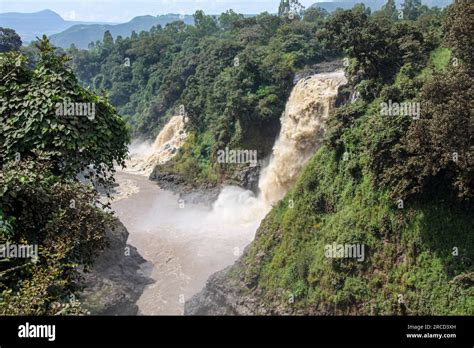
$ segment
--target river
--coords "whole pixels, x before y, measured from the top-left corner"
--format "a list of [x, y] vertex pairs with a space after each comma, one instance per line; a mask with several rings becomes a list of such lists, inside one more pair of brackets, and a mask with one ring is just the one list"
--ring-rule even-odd
[[136, 247], [140, 253], [148, 262], [142, 265], [144, 273], [153, 279], [154, 283], [147, 286], [137, 303], [141, 315], [182, 315], [184, 311], [184, 302], [203, 288], [208, 277], [212, 274], [232, 264], [241, 254], [245, 246], [251, 242], [262, 216], [257, 217], [251, 221], [233, 221], [232, 214], [239, 214], [243, 210], [238, 208], [242, 204], [250, 209], [253, 202], [250, 192], [237, 188], [229, 188], [234, 206], [226, 204], [226, 210], [217, 204], [213, 208], [202, 205], [190, 204], [180, 204], [179, 197], [168, 191], [161, 190], [156, 182], [149, 181], [145, 176], [120, 171], [115, 175], [119, 186], [119, 198], [112, 203], [112, 208], [130, 233], [128, 243]]

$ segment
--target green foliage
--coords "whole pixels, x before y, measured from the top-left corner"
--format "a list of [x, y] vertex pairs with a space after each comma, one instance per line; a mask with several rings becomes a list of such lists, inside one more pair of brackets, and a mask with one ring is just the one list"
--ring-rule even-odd
[[11, 234], [0, 234], [0, 244], [30, 245], [38, 247], [37, 259], [31, 258], [2, 258], [0, 265], [0, 314], [5, 315], [30, 315], [81, 314], [83, 311], [73, 295], [81, 289], [80, 280], [77, 270], [79, 265], [89, 267], [97, 253], [105, 247], [105, 230], [112, 222], [110, 217], [97, 207], [98, 195], [93, 188], [70, 180], [59, 180], [53, 173], [53, 165], [43, 159], [39, 162], [25, 159], [19, 162], [9, 162], [0, 173], [1, 203], [0, 220], [8, 222]]
[[421, 9], [422, 3], [421, 5], [421, 0], [404, 0], [403, 5], [402, 3], [403, 13], [403, 18], [409, 20], [415, 20], [419, 17]]
[[318, 24], [318, 26], [322, 26], [322, 25], [327, 17], [329, 17], [329, 14], [325, 9], [317, 7], [309, 7], [304, 13], [303, 21], [314, 22]]
[[[147, 138], [156, 136], [171, 115], [177, 115], [180, 105], [184, 105], [188, 118], [188, 132], [196, 132], [196, 142], [205, 139], [204, 133], [210, 132], [216, 141], [204, 159], [197, 165], [191, 152], [178, 157], [182, 163], [173, 167], [186, 177], [202, 178], [227, 174], [219, 169], [204, 163], [212, 163], [217, 150], [227, 147], [249, 149], [257, 149], [262, 159], [269, 154], [279, 128], [279, 119], [291, 89], [295, 72], [331, 56], [327, 51], [324, 44], [317, 39], [316, 33], [322, 26], [328, 13], [319, 10], [304, 21], [297, 17], [291, 20], [264, 13], [249, 19], [230, 10], [219, 17], [205, 15], [201, 10], [195, 13], [195, 27], [176, 22], [132, 38], [117, 39], [110, 49], [105, 42], [95, 44], [88, 52], [71, 48], [68, 52], [73, 56], [72, 67], [83, 84], [90, 86], [97, 91], [106, 90], [110, 100], [131, 126], [133, 136]], [[198, 148], [204, 148], [206, 144], [193, 143]]]
[[415, 69], [421, 69], [426, 63], [428, 51], [435, 48], [429, 37], [420, 30], [416, 23], [408, 21], [395, 21], [387, 17], [371, 16], [365, 12], [363, 8], [355, 8], [350, 10], [336, 12], [327, 22], [324, 30], [320, 35], [328, 40], [332, 40], [332, 44], [336, 47], [340, 47], [352, 62], [348, 70], [351, 77], [351, 85], [356, 86], [365, 100], [371, 100], [379, 94], [383, 85], [388, 82], [392, 82], [400, 67], [410, 63]]
[[445, 31], [445, 44], [452, 49], [454, 57], [456, 57], [461, 60], [472, 70], [474, 60], [474, 56], [472, 48], [474, 44], [474, 2], [467, 0], [457, 0], [447, 9], [444, 32]]
[[296, 15], [300, 15], [303, 11], [304, 10], [304, 6], [297, 0], [281, 0], [279, 6], [278, 11], [278, 15], [281, 16], [287, 16], [291, 13], [293, 13], [296, 17]]
[[[56, 56], [48, 40], [45, 38], [37, 44], [40, 53], [38, 67], [31, 71], [26, 64], [26, 58], [19, 53], [7, 53], [0, 56], [0, 70], [3, 77], [0, 89], [0, 141], [3, 145], [0, 149], [0, 162], [8, 162], [20, 158], [34, 156], [35, 150], [45, 152], [54, 164], [56, 173], [70, 177], [90, 169], [90, 175], [99, 183], [110, 181], [115, 161], [121, 165], [127, 153], [128, 134], [124, 123], [107, 99], [95, 95], [90, 91], [79, 86], [74, 75], [65, 65], [68, 57]], [[95, 114], [81, 116], [67, 116], [57, 111], [66, 103], [86, 103], [94, 106]]]
[[395, 0], [387, 0], [387, 3], [382, 7], [381, 11], [384, 15], [393, 20], [395, 20], [399, 18], [399, 13], [396, 6]]
[[[85, 313], [75, 296], [81, 289], [80, 270], [88, 270], [97, 254], [106, 246], [105, 232], [113, 223], [112, 216], [104, 210], [108, 207], [100, 203], [99, 196], [95, 188], [78, 181], [79, 175], [91, 180], [93, 184], [106, 184], [113, 181], [114, 162], [122, 164], [127, 152], [128, 134], [124, 123], [107, 100], [81, 87], [66, 64], [67, 58], [57, 54], [44, 37], [38, 44], [39, 53], [37, 67], [32, 69], [28, 66], [26, 57], [17, 52], [0, 53], [0, 68], [2, 79], [0, 90], [0, 165], [0, 245], [27, 245], [38, 250], [33, 257], [1, 257], [0, 262], [0, 315], [56, 315]], [[62, 112], [58, 113], [59, 106], [68, 101], [95, 104], [95, 113], [80, 116], [76, 114], [67, 116]]]
[[451, 61], [451, 59], [452, 55], [450, 50], [446, 48], [440, 47], [439, 47], [431, 53], [430, 61], [434, 66], [435, 70], [441, 71], [445, 70], [448, 65]]
[[[474, 309], [468, 300], [472, 293], [472, 283], [468, 280], [473, 271], [470, 262], [473, 256], [474, 240], [470, 232], [474, 226], [474, 219], [468, 212], [440, 200], [433, 201], [420, 205], [411, 205], [399, 210], [386, 192], [375, 187], [371, 182], [367, 167], [368, 160], [367, 147], [362, 138], [364, 123], [361, 119], [358, 125], [346, 131], [345, 137], [359, 142], [359, 146], [350, 143], [351, 153], [349, 161], [345, 161], [338, 157], [334, 151], [326, 147], [321, 148], [305, 169], [294, 187], [266, 218], [257, 232], [255, 240], [246, 254], [239, 274], [252, 289], [258, 292], [268, 307], [289, 313], [348, 314], [387, 315], [391, 314], [460, 315], [472, 315]], [[325, 245], [334, 243], [360, 243], [365, 245], [365, 262], [358, 262], [354, 259], [331, 259], [324, 256]], [[351, 168], [362, 168], [363, 180]], [[296, 303], [288, 302], [288, 293], [293, 294]], [[402, 307], [398, 302], [400, 293], [406, 301]], [[459, 248], [459, 256], [453, 256], [454, 247]], [[294, 209], [288, 206], [288, 199], [293, 199]], [[285, 289], [285, 294], [278, 290]]]
[[113, 38], [110, 32], [108, 30], [104, 32], [103, 41], [102, 39], [103, 45], [103, 47], [105, 51], [111, 50], [113, 46]]
[[183, 174], [185, 180], [189, 183], [198, 185], [203, 183], [218, 184], [219, 167], [214, 167], [212, 162], [210, 161], [212, 149], [215, 141], [210, 133], [206, 133], [199, 135], [193, 134], [189, 135], [186, 142], [180, 150], [176, 157], [164, 165], [159, 168], [165, 172], [179, 173]]
[[422, 194], [432, 194], [442, 192], [452, 195], [462, 201], [470, 201], [474, 192], [473, 163], [471, 146], [472, 141], [469, 129], [472, 116], [472, 78], [464, 69], [449, 69], [445, 72], [436, 73], [424, 83], [419, 98], [421, 113], [421, 120], [413, 120], [409, 117], [403, 116], [388, 120], [375, 114], [371, 123], [377, 136], [371, 137], [371, 165], [377, 181], [391, 189], [393, 195], [403, 199]]
[[18, 51], [20, 48], [22, 44], [21, 38], [20, 37], [13, 29], [5, 28], [0, 27], [0, 53], [12, 51]]

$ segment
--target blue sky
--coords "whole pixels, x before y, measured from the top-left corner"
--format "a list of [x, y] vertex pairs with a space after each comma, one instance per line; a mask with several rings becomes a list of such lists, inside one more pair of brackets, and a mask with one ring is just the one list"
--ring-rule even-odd
[[[69, 20], [88, 21], [115, 22], [125, 22], [136, 16], [148, 14], [153, 15], [171, 13], [192, 14], [195, 10], [200, 9], [204, 10], [207, 14], [217, 14], [231, 8], [240, 13], [259, 13], [264, 11], [273, 12], [277, 11], [280, 0], [0, 0], [0, 13], [7, 12], [34, 12], [46, 9], [50, 9], [58, 13], [64, 18]], [[306, 7], [320, 0], [299, 0]]]

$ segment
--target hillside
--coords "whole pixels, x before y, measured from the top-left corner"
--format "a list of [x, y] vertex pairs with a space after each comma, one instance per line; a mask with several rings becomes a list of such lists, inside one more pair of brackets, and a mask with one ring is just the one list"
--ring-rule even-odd
[[[29, 53], [38, 55], [31, 65], [19, 44], [0, 56], [0, 66], [5, 82], [0, 91], [0, 140], [6, 145], [0, 148], [2, 195], [0, 237], [7, 241], [36, 241], [45, 245], [39, 266], [10, 259], [0, 267], [8, 276], [1, 283], [0, 310], [5, 313], [58, 314], [55, 302], [65, 306], [61, 313], [80, 314], [87, 312], [79, 302], [68, 308], [69, 293], [78, 294], [81, 285], [71, 264], [91, 265], [106, 242], [106, 229], [112, 222], [107, 205], [99, 204], [104, 185], [117, 191], [123, 200], [115, 207], [141, 255], [153, 263], [155, 286], [145, 289], [147, 300], [138, 307], [150, 314], [189, 314], [418, 315], [474, 315], [474, 220], [473, 207], [474, 191], [473, 16], [474, 6], [471, 0], [459, 0], [446, 8], [429, 8], [408, 0], [401, 17], [393, 0], [380, 11], [370, 11], [363, 5], [330, 13], [314, 7], [290, 13], [282, 0], [278, 15], [265, 13], [250, 17], [230, 11], [216, 17], [197, 10], [190, 26], [179, 20], [128, 36], [114, 36], [108, 30], [87, 49], [56, 50], [45, 36]], [[92, 117], [60, 117], [69, 100], [94, 105]], [[128, 167], [119, 181], [114, 180], [115, 164]], [[79, 175], [95, 184], [89, 187], [78, 181]], [[65, 285], [50, 294], [56, 279]], [[156, 18], [147, 15], [142, 20], [149, 24]]]
[[[474, 244], [474, 219], [468, 205], [458, 205], [447, 199], [446, 192], [428, 193], [429, 198], [411, 200], [401, 208], [397, 199], [386, 189], [374, 184], [374, 176], [370, 169], [371, 139], [387, 135], [377, 135], [381, 130], [376, 124], [378, 115], [374, 114], [375, 104], [367, 105], [359, 101], [343, 110], [353, 109], [359, 113], [353, 124], [343, 132], [344, 148], [351, 155], [345, 160], [341, 150], [328, 142], [313, 157], [300, 176], [296, 184], [279, 204], [275, 206], [262, 223], [253, 242], [234, 266], [211, 277], [205, 289], [186, 304], [186, 314], [191, 315], [228, 314], [237, 315], [261, 314], [281, 315], [286, 314], [327, 315], [472, 315], [474, 311], [473, 291], [474, 275], [472, 267]], [[327, 248], [335, 245], [360, 245], [365, 248], [362, 258], [328, 258]]]
[[65, 20], [59, 15], [53, 11], [49, 10], [43, 10], [43, 11], [32, 13], [0, 13], [0, 27], [4, 27], [14, 29], [20, 36], [24, 44], [26, 44], [45, 34], [48, 36], [58, 33], [74, 25], [93, 24], [93, 23], [74, 21], [69, 21]]
[[50, 37], [52, 43], [58, 47], [69, 48], [73, 44], [79, 48], [87, 48], [90, 42], [95, 42], [102, 39], [104, 34], [108, 29], [114, 38], [118, 36], [129, 37], [134, 30], [137, 34], [143, 31], [148, 31], [151, 27], [160, 25], [164, 26], [169, 23], [176, 21], [183, 21], [187, 24], [193, 24], [193, 17], [188, 15], [182, 16], [175, 14], [165, 14], [167, 15], [149, 16], [139, 16], [126, 23], [112, 25], [104, 24], [75, 25], [59, 33], [55, 34]]

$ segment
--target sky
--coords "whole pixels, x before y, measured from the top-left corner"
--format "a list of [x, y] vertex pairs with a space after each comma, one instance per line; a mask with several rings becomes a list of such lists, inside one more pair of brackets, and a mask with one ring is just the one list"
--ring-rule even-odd
[[[156, 15], [169, 13], [188, 14], [193, 14], [196, 10], [201, 9], [208, 14], [219, 14], [231, 8], [236, 12], [248, 14], [253, 14], [267, 11], [273, 13], [277, 12], [280, 0], [0, 0], [0, 13], [9, 12], [36, 12], [46, 9], [50, 9], [58, 13], [66, 20], [108, 22], [113, 22], [117, 23], [126, 22], [136, 16], [143, 15]], [[300, 0], [301, 4], [307, 7], [316, 2], [322, 0]]]

